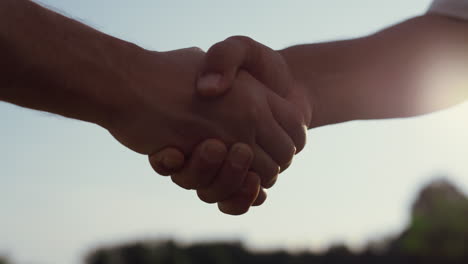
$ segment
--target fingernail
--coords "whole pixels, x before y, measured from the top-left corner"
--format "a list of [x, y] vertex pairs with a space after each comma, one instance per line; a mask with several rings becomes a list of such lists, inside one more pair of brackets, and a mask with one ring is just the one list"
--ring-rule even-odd
[[170, 170], [177, 169], [182, 165], [180, 164], [184, 162], [182, 161], [181, 161], [179, 157], [176, 157], [172, 155], [168, 154], [161, 156], [160, 161], [161, 163], [165, 168]]
[[210, 73], [200, 77], [197, 84], [197, 87], [200, 92], [207, 94], [215, 94], [220, 88], [220, 84], [222, 76], [221, 74]]
[[252, 153], [249, 148], [246, 145], [240, 144], [235, 146], [232, 153], [230, 159], [232, 166], [241, 169], [239, 168], [244, 168], [248, 166], [250, 164], [248, 164], [252, 157]]
[[222, 161], [224, 159], [226, 151], [223, 145], [219, 143], [215, 142], [209, 142], [204, 145], [201, 152], [202, 157], [206, 160], [210, 162], [215, 163]]

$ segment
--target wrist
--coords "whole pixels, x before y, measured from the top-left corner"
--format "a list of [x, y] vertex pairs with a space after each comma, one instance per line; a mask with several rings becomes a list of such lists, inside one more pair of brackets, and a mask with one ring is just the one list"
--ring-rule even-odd
[[297, 73], [291, 65], [288, 55], [290, 55], [284, 50], [275, 50], [280, 56], [283, 60], [286, 67], [286, 74], [289, 76], [291, 85], [286, 95], [285, 99], [294, 105], [301, 113], [303, 117], [305, 125], [309, 128], [310, 127], [314, 105], [310, 98], [311, 98], [310, 93], [311, 91], [307, 88], [305, 83], [303, 79], [298, 76]]
[[[193, 64], [195, 60], [199, 65], [204, 52], [197, 48], [192, 48], [163, 52], [157, 52], [143, 49], [137, 46], [127, 43], [126, 47], [124, 48], [125, 52], [119, 52], [119, 59], [117, 68], [123, 70], [117, 75], [120, 77], [118, 83], [108, 91], [110, 95], [105, 95], [108, 104], [104, 103], [103, 108], [108, 113], [105, 122], [103, 126], [109, 130], [119, 127], [123, 124], [132, 124], [141, 115], [146, 115], [151, 111], [155, 120], [159, 119], [163, 116], [170, 113], [170, 111], [162, 108], [171, 92], [171, 90], [177, 87], [188, 76], [194, 78], [190, 84], [195, 88], [196, 77], [199, 67], [193, 68], [185, 66]], [[179, 96], [169, 99], [175, 104]], [[185, 92], [195, 93], [194, 89]]]
[[291, 47], [280, 51], [290, 67], [293, 77], [302, 89], [304, 89], [304, 95], [312, 112], [310, 120], [309, 128], [313, 128], [358, 119], [359, 105], [359, 98], [358, 89], [362, 78], [358, 78], [359, 74], [368, 72], [368, 61], [362, 59], [363, 54], [365, 54], [365, 48], [366, 38], [357, 39], [324, 43], [304, 45]]
[[332, 80], [337, 77], [330, 71], [320, 65], [319, 61], [320, 52], [317, 52], [316, 44], [311, 45], [297, 46], [278, 51], [283, 57], [288, 65], [295, 84], [294, 88], [296, 93], [302, 96], [296, 96], [295, 100], [296, 104], [302, 105], [301, 109], [305, 109], [305, 115], [308, 128], [313, 128], [330, 124], [335, 122], [339, 113], [335, 113], [337, 109], [326, 109], [335, 103], [330, 102], [331, 99], [328, 93], [329, 89], [324, 87], [329, 87]]
[[132, 44], [110, 36], [103, 49], [106, 53], [104, 57], [96, 58], [94, 62], [97, 65], [96, 74], [90, 74], [81, 84], [86, 90], [91, 91], [90, 103], [95, 105], [95, 111], [96, 115], [90, 120], [86, 120], [108, 129], [112, 128], [121, 120], [123, 116], [127, 116], [133, 113], [140, 100], [137, 88], [137, 84], [135, 84], [136, 72], [140, 69], [141, 59], [145, 53], [151, 52]]
[[[108, 74], [103, 74], [102, 86], [104, 90], [102, 94], [97, 94], [97, 100], [99, 107], [99, 111], [102, 113], [101, 118], [93, 122], [109, 130], [119, 126], [123, 123], [131, 122], [136, 116], [144, 111], [145, 103], [148, 99], [142, 90], [142, 86], [148, 82], [153, 83], [153, 90], [159, 90], [164, 88], [161, 82], [164, 78], [164, 70], [167, 60], [166, 56], [162, 53], [146, 50], [134, 44], [116, 39], [109, 50], [109, 57], [112, 62], [107, 65]], [[151, 76], [151, 80], [148, 80], [148, 76]]]

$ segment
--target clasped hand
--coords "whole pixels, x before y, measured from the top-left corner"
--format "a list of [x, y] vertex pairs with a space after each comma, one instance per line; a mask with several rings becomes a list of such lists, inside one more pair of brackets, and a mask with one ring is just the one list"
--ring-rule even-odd
[[305, 133], [310, 117], [310, 110], [304, 107], [301, 101], [303, 91], [291, 76], [285, 62], [278, 53], [250, 39], [243, 37], [233, 37], [214, 45], [206, 54], [198, 48], [192, 48], [161, 53], [144, 51], [135, 58], [140, 58], [130, 65], [126, 84], [131, 91], [125, 111], [116, 114], [115, 121], [109, 130], [114, 137], [130, 149], [148, 156], [152, 166], [160, 175], [171, 175], [172, 180], [181, 187], [195, 190], [202, 201], [209, 203], [217, 203], [223, 213], [238, 215], [247, 212], [251, 205], [261, 205], [266, 199], [265, 189], [273, 186], [279, 173], [289, 166], [293, 158], [305, 145]]

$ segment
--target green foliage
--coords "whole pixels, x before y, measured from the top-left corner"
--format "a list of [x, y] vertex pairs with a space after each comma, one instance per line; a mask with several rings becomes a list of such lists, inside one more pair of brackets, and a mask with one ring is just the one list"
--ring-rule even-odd
[[239, 243], [209, 243], [181, 246], [171, 241], [159, 242], [141, 242], [110, 248], [101, 248], [91, 253], [86, 259], [86, 264], [240, 264], [334, 264], [377, 263], [382, 264], [431, 263], [468, 263], [468, 199], [452, 185], [446, 182], [436, 182], [424, 188], [413, 206], [411, 222], [408, 227], [399, 237], [388, 239], [375, 247], [377, 251], [370, 248], [360, 253], [351, 252], [345, 245], [338, 245], [331, 247], [328, 251], [321, 254], [307, 253], [295, 255], [282, 251], [263, 253], [254, 253], [247, 250]]
[[0, 264], [9, 264], [9, 263], [5, 257], [1, 257], [0, 255]]
[[229, 264], [242, 263], [242, 261], [248, 254], [240, 244], [236, 243], [225, 243], [199, 244], [187, 247], [181, 247], [171, 241], [157, 243], [145, 243], [141, 242], [112, 248], [106, 248], [97, 250], [89, 255], [86, 259], [86, 264], [111, 264], [115, 263], [124, 264], [128, 263], [137, 264], [154, 264], [158, 263], [177, 264], [196, 264], [200, 263], [207, 264]]
[[452, 259], [457, 259], [468, 256], [468, 199], [449, 183], [445, 182], [438, 182], [429, 186], [421, 192], [420, 198], [414, 205], [411, 224], [401, 237], [399, 241], [399, 246], [402, 252], [410, 255], [446, 257]]

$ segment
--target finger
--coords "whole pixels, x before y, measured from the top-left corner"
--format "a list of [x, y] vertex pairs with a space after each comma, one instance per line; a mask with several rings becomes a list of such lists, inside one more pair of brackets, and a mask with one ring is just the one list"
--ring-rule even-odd
[[260, 189], [260, 180], [258, 176], [254, 173], [248, 172], [247, 176], [241, 188], [226, 200], [218, 203], [218, 207], [223, 213], [233, 215], [241, 215], [247, 212], [254, 203], [259, 195]]
[[290, 164], [296, 152], [295, 144], [289, 136], [276, 121], [271, 114], [261, 118], [258, 123], [257, 128], [256, 142], [281, 168], [285, 168], [289, 164]]
[[204, 96], [217, 96], [227, 91], [231, 86], [235, 78], [240, 67], [248, 62], [252, 56], [253, 50], [248, 41], [240, 41], [235, 38], [229, 38], [212, 46], [206, 53], [204, 64], [200, 73], [200, 77], [197, 83], [197, 88], [199, 93]]
[[278, 173], [275, 177], [274, 176], [270, 182], [269, 181], [268, 188], [272, 188], [276, 183], [279, 177], [279, 175]]
[[171, 177], [174, 183], [186, 189], [196, 189], [208, 186], [215, 177], [222, 164], [227, 152], [225, 144], [219, 140], [213, 139], [207, 139], [196, 147], [185, 167], [178, 172], [173, 174]]
[[185, 157], [183, 153], [176, 148], [168, 147], [154, 154], [149, 155], [149, 161], [152, 167], [158, 174], [166, 176], [170, 175], [180, 170], [184, 165], [185, 161]]
[[197, 194], [202, 201], [209, 203], [215, 203], [226, 199], [241, 187], [245, 179], [254, 155], [251, 149], [248, 145], [241, 143], [237, 143], [232, 146], [224, 163], [218, 175], [214, 180], [211, 185], [205, 188], [201, 188], [197, 190]]
[[218, 96], [225, 92], [231, 87], [239, 69], [245, 69], [260, 81], [282, 97], [285, 97], [291, 84], [291, 80], [289, 79], [288, 68], [284, 60], [279, 53], [247, 37], [241, 36], [235, 36], [227, 39], [212, 46], [207, 52], [205, 56], [205, 62], [200, 74], [200, 77], [197, 84], [197, 90], [203, 96], [211, 97]]
[[292, 163], [293, 161], [292, 159], [289, 163], [284, 166], [280, 168], [280, 173], [281, 173], [288, 169]]
[[280, 171], [280, 167], [276, 162], [272, 160], [270, 156], [266, 154], [264, 150], [257, 145], [253, 146], [254, 158], [252, 162], [251, 170], [257, 173], [261, 180], [261, 184], [263, 188], [268, 188], [272, 187], [272, 182], [278, 175]]
[[[300, 152], [304, 147], [306, 143], [307, 133], [307, 126], [304, 118], [298, 108], [297, 108], [289, 102], [275, 94], [269, 93], [268, 100], [272, 114], [275, 120], [291, 139], [293, 141], [296, 148], [296, 154]], [[283, 166], [281, 170], [284, 170]]]
[[252, 205], [253, 206], [259, 206], [263, 204], [265, 202], [267, 198], [267, 194], [265, 189], [261, 188], [256, 200], [255, 201]]

